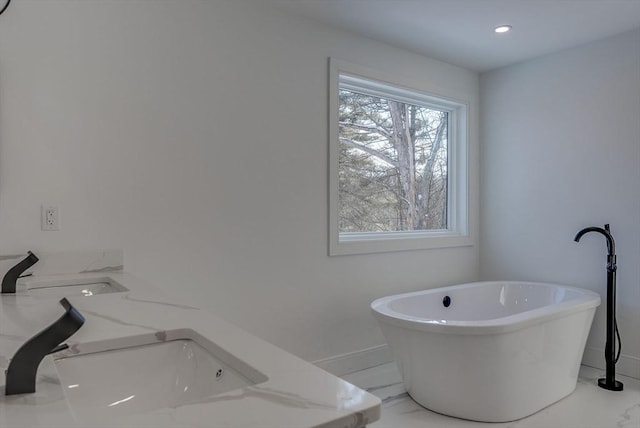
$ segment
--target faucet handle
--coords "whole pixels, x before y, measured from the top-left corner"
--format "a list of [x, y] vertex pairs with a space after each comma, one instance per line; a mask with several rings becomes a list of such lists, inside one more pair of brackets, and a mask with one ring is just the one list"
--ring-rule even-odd
[[49, 354], [53, 354], [55, 353], [69, 348], [69, 345], [65, 343], [64, 343], [57, 346], [50, 351], [49, 350]]

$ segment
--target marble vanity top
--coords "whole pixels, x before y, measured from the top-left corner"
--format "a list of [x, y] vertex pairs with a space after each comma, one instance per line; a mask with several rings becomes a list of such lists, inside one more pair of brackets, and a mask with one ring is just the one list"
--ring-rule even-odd
[[[66, 342], [70, 348], [43, 360], [39, 367], [35, 393], [9, 396], [4, 395], [5, 377], [1, 377], [0, 414], [0, 427], [196, 427], [291, 428], [314, 427], [359, 428], [380, 419], [380, 399], [256, 337], [212, 314], [169, 297], [154, 287], [124, 272], [97, 272], [66, 275], [62, 274], [19, 279], [17, 294], [0, 296], [0, 367], [4, 372], [17, 349], [29, 338], [60, 317], [63, 311], [56, 298], [31, 295], [27, 289], [47, 281], [70, 282], [86, 279], [90, 281], [110, 279], [124, 286], [128, 291], [95, 295], [90, 297], [74, 296], [67, 298], [86, 319], [84, 326]], [[197, 402], [110, 418], [78, 419], [69, 405], [54, 362], [57, 358], [94, 352], [98, 343], [120, 348], [133, 336], [148, 335], [160, 342], [168, 340], [165, 332], [180, 329], [191, 329], [267, 377], [264, 382], [212, 396]]]

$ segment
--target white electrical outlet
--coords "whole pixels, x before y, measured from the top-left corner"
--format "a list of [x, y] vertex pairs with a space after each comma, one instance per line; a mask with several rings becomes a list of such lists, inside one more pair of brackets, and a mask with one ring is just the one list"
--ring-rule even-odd
[[57, 206], [47, 206], [43, 205], [41, 208], [41, 229], [44, 231], [60, 231], [60, 214], [59, 210]]

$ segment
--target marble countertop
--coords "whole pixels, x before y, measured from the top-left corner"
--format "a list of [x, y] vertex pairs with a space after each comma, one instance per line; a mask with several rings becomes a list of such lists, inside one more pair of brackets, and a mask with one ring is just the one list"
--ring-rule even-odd
[[[12, 356], [25, 341], [60, 317], [64, 312], [57, 299], [29, 295], [27, 287], [53, 280], [62, 283], [79, 279], [96, 280], [108, 278], [126, 287], [129, 291], [68, 299], [86, 319], [84, 326], [67, 341], [69, 349], [46, 357], [39, 366], [35, 393], [9, 396], [0, 394], [0, 427], [194, 427], [293, 428], [312, 427], [359, 428], [380, 419], [380, 399], [258, 338], [212, 314], [180, 302], [141, 280], [122, 272], [95, 272], [75, 274], [62, 274], [19, 279], [17, 294], [0, 296], [0, 368], [6, 369]], [[166, 333], [180, 329], [191, 329], [266, 376], [268, 380], [254, 385], [217, 395], [192, 403], [111, 418], [79, 419], [69, 406], [53, 359], [125, 346], [129, 338], [142, 335], [153, 337], [159, 342], [169, 339]], [[4, 375], [0, 388], [4, 391]]]

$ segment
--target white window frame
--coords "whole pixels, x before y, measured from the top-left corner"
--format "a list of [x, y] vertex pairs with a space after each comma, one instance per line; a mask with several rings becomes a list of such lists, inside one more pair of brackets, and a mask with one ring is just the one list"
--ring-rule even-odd
[[[468, 102], [442, 96], [425, 89], [423, 85], [381, 72], [330, 57], [329, 66], [329, 228], [329, 256], [454, 247], [474, 245], [469, 233], [469, 181], [468, 148], [469, 135]], [[340, 232], [338, 223], [339, 219], [339, 100], [338, 93], [340, 87], [354, 90], [376, 96], [413, 104], [432, 106], [436, 109], [449, 112], [448, 183], [448, 228], [444, 230], [405, 231], [389, 232]]]

